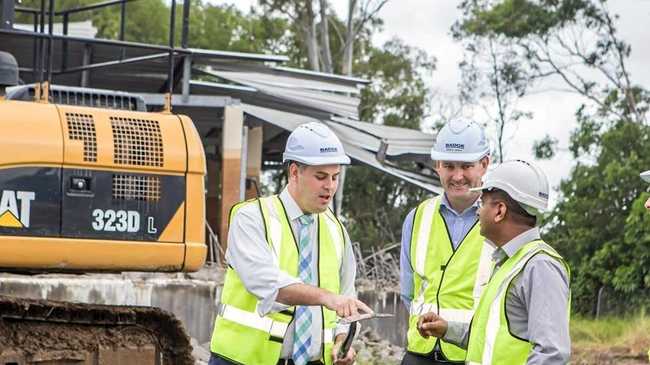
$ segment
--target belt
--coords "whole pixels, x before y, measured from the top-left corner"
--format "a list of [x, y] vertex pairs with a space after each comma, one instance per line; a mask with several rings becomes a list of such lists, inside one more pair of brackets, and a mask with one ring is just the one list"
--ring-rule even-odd
[[[292, 359], [280, 359], [279, 361], [278, 359], [277, 365], [294, 365], [294, 363]], [[324, 365], [324, 363], [319, 360], [315, 360], [317, 361], [313, 361], [307, 362], [307, 365]]]
[[418, 362], [419, 363], [423, 360], [432, 365], [463, 365], [466, 363], [462, 361], [458, 362], [459, 361], [451, 361], [446, 358], [442, 352], [438, 350], [435, 350], [431, 352], [426, 354], [415, 353], [413, 352], [408, 352], [408, 355], [412, 356], [412, 357], [420, 359]]
[[433, 359], [436, 363], [441, 364], [457, 364], [461, 365], [466, 363], [463, 362], [451, 361], [446, 358], [442, 352], [438, 351], [434, 351], [427, 356], [427, 357]]

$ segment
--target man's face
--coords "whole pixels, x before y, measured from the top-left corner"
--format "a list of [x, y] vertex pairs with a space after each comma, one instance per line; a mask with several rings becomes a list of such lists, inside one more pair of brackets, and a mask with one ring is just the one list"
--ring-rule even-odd
[[294, 184], [294, 190], [296, 194], [295, 199], [302, 210], [306, 213], [320, 213], [326, 210], [336, 191], [338, 186], [338, 180], [341, 168], [340, 165], [303, 166], [299, 167], [295, 164], [292, 164], [289, 170], [289, 175], [290, 184]]
[[486, 156], [478, 162], [472, 162], [440, 161], [436, 163], [436, 170], [440, 178], [442, 186], [450, 200], [459, 199], [468, 199], [476, 197], [477, 193], [468, 191], [470, 188], [477, 187], [481, 185], [481, 179], [486, 172], [489, 160]]
[[645, 203], [645, 208], [650, 211], [650, 197]]
[[489, 192], [484, 192], [480, 198], [480, 207], [477, 213], [479, 217], [480, 229], [480, 234], [493, 242], [495, 237], [493, 233], [497, 230], [497, 224], [503, 220], [503, 216], [505, 203], [504, 202], [493, 198]]

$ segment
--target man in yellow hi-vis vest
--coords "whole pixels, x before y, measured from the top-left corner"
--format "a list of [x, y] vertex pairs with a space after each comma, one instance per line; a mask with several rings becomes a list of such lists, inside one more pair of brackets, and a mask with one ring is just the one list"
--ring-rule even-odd
[[440, 337], [467, 349], [466, 363], [472, 365], [567, 364], [570, 358], [569, 316], [570, 312], [569, 268], [561, 256], [541, 239], [537, 225], [539, 213], [547, 209], [549, 188], [545, 174], [533, 164], [520, 160], [505, 161], [489, 173], [483, 185], [476, 190], [482, 191], [479, 213], [482, 234], [497, 247], [493, 255], [494, 267], [489, 281], [483, 292], [470, 325], [453, 321], [431, 312], [421, 316], [418, 326], [421, 335]]
[[356, 299], [354, 284], [356, 265], [352, 249], [345, 229], [328, 207], [337, 189], [340, 165], [351, 163], [340, 141], [326, 125], [314, 122], [299, 126], [289, 136], [283, 157], [288, 173], [288, 184], [280, 194], [239, 203], [231, 211], [226, 259], [229, 264], [212, 336], [210, 365], [241, 364], [249, 365], [304, 364], [349, 365], [354, 361], [355, 353], [353, 348], [339, 358], [337, 354], [348, 328], [337, 322], [337, 317], [346, 317], [363, 312], [372, 312], [365, 304]]
[[407, 352], [402, 361], [402, 365], [462, 364], [465, 358], [465, 350], [443, 340], [423, 338], [416, 329], [419, 315], [432, 311], [451, 318], [469, 323], [483, 283], [487, 282], [492, 249], [480, 234], [477, 216], [479, 193], [470, 191], [470, 188], [479, 186], [489, 164], [489, 145], [482, 127], [473, 122], [459, 120], [450, 122], [443, 127], [438, 134], [431, 154], [444, 191], [442, 195], [426, 200], [408, 214], [403, 224], [400, 264], [401, 297], [409, 311], [409, 320]]

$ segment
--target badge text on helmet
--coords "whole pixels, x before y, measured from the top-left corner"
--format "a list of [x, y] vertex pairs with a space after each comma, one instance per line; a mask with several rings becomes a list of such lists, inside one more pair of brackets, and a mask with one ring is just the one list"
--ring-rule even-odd
[[445, 146], [446, 151], [462, 152], [465, 148], [465, 146], [464, 144], [456, 143], [446, 143]]

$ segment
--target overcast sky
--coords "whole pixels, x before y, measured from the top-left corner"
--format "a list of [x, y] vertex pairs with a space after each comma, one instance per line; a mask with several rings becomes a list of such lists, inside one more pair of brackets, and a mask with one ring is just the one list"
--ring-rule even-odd
[[[431, 77], [430, 84], [433, 89], [449, 95], [457, 93], [460, 76], [458, 64], [462, 57], [462, 47], [450, 36], [450, 27], [461, 16], [457, 8], [458, 1], [424, 0], [390, 0], [381, 11], [379, 15], [384, 21], [384, 30], [372, 40], [379, 45], [393, 37], [399, 37], [410, 45], [419, 47], [437, 59], [437, 68]], [[560, 147], [567, 148], [570, 131], [576, 126], [574, 113], [583, 100], [578, 96], [570, 93], [555, 91], [545, 91], [525, 97], [517, 106], [521, 109], [533, 112], [533, 120], [524, 122], [515, 130], [509, 132], [515, 136], [507, 145], [506, 158], [517, 158], [532, 159], [532, 143], [548, 133], [559, 140]], [[632, 46], [632, 53], [628, 65], [633, 81], [646, 87], [650, 87], [650, 37], [646, 26], [650, 21], [650, 0], [609, 0], [609, 7], [612, 12], [621, 15], [618, 24], [620, 36]], [[556, 188], [562, 179], [568, 176], [573, 163], [570, 155], [566, 152], [560, 152], [553, 160], [537, 162], [547, 173], [552, 186]], [[216, 3], [232, 3], [245, 10], [258, 2], [254, 0], [212, 0]], [[331, 0], [339, 16], [345, 17], [347, 0]], [[553, 202], [558, 198], [553, 192], [550, 197]]]

